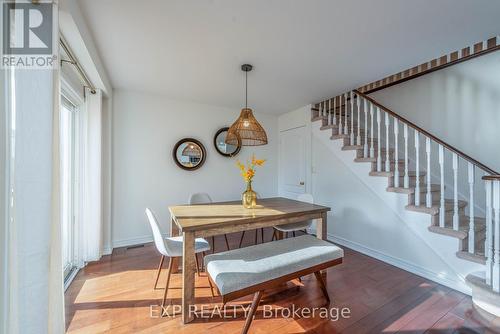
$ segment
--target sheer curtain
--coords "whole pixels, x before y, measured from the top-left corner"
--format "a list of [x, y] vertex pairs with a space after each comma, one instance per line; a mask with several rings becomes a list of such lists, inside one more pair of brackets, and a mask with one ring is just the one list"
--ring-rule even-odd
[[102, 193], [101, 179], [102, 177], [101, 164], [102, 122], [102, 91], [98, 88], [95, 94], [91, 94], [90, 90], [85, 87], [85, 102], [80, 114], [81, 142], [80, 185], [81, 189], [80, 204], [80, 213], [78, 259], [78, 264], [81, 268], [86, 262], [98, 260], [102, 256], [103, 244], [102, 209], [101, 203]]

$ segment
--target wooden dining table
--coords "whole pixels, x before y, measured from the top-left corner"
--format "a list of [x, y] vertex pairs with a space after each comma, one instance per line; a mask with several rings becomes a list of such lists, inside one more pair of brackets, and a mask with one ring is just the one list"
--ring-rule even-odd
[[[193, 321], [194, 317], [189, 311], [190, 305], [195, 305], [195, 275], [196, 271], [195, 254], [195, 237], [207, 237], [292, 223], [300, 222], [316, 218], [316, 236], [320, 239], [326, 239], [327, 225], [327, 213], [331, 208], [279, 197], [275, 198], [267, 198], [258, 200], [256, 208], [247, 209], [242, 206], [241, 201], [236, 201], [191, 205], [181, 205], [169, 207], [171, 218], [171, 236], [176, 236], [182, 234], [184, 238], [182, 264], [182, 319], [184, 324]], [[282, 234], [278, 233], [278, 238], [282, 238]]]

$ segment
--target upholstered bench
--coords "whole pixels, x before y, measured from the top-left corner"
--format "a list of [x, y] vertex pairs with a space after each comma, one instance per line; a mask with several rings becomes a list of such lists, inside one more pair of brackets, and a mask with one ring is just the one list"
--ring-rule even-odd
[[306, 235], [298, 237], [280, 240], [205, 256], [205, 267], [211, 281], [215, 284], [222, 298], [223, 303], [254, 293], [254, 298], [242, 334], [247, 332], [264, 291], [280, 284], [309, 274], [314, 273], [327, 300], [330, 301], [323, 278], [319, 272], [329, 267], [341, 264], [343, 259], [343, 250], [339, 247], [310, 235]]

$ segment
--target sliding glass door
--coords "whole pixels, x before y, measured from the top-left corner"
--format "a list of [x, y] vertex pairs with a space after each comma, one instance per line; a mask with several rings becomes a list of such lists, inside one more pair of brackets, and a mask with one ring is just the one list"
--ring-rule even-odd
[[60, 131], [61, 179], [61, 214], [62, 236], [62, 249], [63, 267], [65, 280], [67, 280], [72, 272], [76, 267], [75, 259], [76, 233], [77, 215], [78, 173], [78, 116], [77, 107], [65, 97], [61, 95]]

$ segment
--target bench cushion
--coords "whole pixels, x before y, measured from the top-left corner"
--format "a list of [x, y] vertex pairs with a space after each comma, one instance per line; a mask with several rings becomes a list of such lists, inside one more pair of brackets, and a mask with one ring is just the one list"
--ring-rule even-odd
[[280, 240], [205, 256], [206, 269], [222, 295], [223, 295], [274, 279], [327, 262], [343, 257], [343, 250], [339, 247], [310, 235], [306, 235], [298, 237]]

